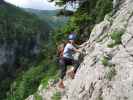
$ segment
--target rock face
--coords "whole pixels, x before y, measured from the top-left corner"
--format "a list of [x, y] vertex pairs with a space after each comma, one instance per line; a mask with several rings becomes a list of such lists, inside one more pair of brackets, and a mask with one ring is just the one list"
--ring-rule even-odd
[[[89, 44], [83, 48], [85, 52], [85, 56], [77, 72], [74, 80], [66, 80], [65, 83], [66, 89], [63, 91], [65, 91], [62, 95], [61, 100], [133, 100], [133, 0], [119, 0], [121, 3], [118, 11], [112, 16], [107, 15], [104, 20], [104, 21], [96, 25], [92, 31], [90, 38], [91, 39], [85, 43]], [[111, 34], [115, 35], [119, 33], [124, 33], [121, 35], [117, 35], [117, 39], [120, 38], [121, 43], [116, 43], [114, 39], [111, 36]], [[115, 44], [111, 47], [108, 45], [112, 43], [114, 43]], [[39, 94], [41, 95], [45, 95], [46, 98], [46, 92], [42, 92], [45, 94]], [[50, 89], [46, 91], [50, 91]], [[47, 98], [43, 99], [47, 100]]]
[[[133, 94], [132, 96], [133, 90], [133, 51], [133, 15], [133, 1], [131, 0], [126, 0], [120, 5], [121, 7], [120, 8], [112, 18], [108, 16], [109, 17], [105, 17], [105, 20], [99, 24], [95, 26], [91, 34], [90, 40], [89, 40], [92, 45], [88, 47], [83, 48], [86, 50], [87, 54], [84, 58], [84, 60], [81, 64], [79, 68], [75, 78], [68, 87], [69, 87], [69, 90], [67, 90], [66, 97], [61, 100], [132, 100], [133, 98]], [[108, 47], [108, 44], [112, 41], [109, 35], [108, 34], [113, 32], [115, 31], [120, 31], [124, 33], [121, 39], [122, 43], [111, 48]], [[106, 61], [112, 65], [104, 65], [102, 60], [104, 56], [108, 56], [111, 58]]]

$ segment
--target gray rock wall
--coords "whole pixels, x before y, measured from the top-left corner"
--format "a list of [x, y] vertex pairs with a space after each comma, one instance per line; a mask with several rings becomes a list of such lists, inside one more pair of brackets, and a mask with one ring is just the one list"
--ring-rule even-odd
[[[121, 5], [121, 7], [116, 13], [113, 17], [106, 16], [104, 20], [104, 21], [97, 25], [96, 25], [92, 31], [90, 39], [91, 46], [87, 47], [87, 46], [83, 48], [86, 50], [87, 54], [84, 59], [79, 68], [75, 78], [68, 86], [68, 88], [67, 92], [62, 99], [63, 100], [132, 100], [133, 98], [133, 51], [133, 15], [133, 1], [131, 0], [125, 0]], [[115, 30], [116, 34], [117, 32], [121, 32], [125, 33], [123, 34], [121, 39], [122, 43], [115, 46], [111, 48], [108, 45], [112, 40], [109, 34], [113, 33]], [[108, 62], [108, 66], [103, 64], [103, 60], [106, 55], [110, 58], [105, 62]]]

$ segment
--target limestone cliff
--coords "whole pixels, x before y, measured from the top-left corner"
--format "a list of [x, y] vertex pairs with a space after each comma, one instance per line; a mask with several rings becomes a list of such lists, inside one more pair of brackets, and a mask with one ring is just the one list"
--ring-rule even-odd
[[[61, 100], [133, 100], [133, 0], [119, 0], [119, 6], [115, 12], [113, 12], [113, 16], [111, 15], [106, 15], [104, 21], [103, 21], [95, 26], [91, 33], [90, 39], [86, 42], [87, 44], [86, 46], [82, 48], [84, 52], [85, 55], [83, 60], [77, 72], [74, 80], [65, 79], [65, 84], [66, 88], [65, 89], [61, 94]], [[52, 87], [46, 90], [47, 89], [42, 89], [42, 90], [39, 88], [38, 94], [42, 96], [43, 100], [52, 100], [51, 98], [54, 93], [59, 90], [54, 86]], [[31, 96], [26, 100], [33, 100], [35, 96]]]

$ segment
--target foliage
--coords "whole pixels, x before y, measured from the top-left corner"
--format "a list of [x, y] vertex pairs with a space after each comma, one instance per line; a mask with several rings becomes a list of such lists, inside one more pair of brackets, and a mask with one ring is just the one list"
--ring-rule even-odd
[[[47, 75], [45, 75], [45, 77], [41, 80], [41, 84], [42, 84], [43, 88], [47, 88], [49, 80], [54, 80], [54, 81], [58, 81], [59, 80], [59, 74], [58, 74], [58, 70], [55, 71], [57, 73], [53, 75], [49, 75], [49, 73], [47, 73]], [[57, 71], [57, 72], [56, 71]]]
[[107, 78], [110, 82], [115, 75], [116, 75], [116, 71], [115, 66], [112, 66], [111, 69], [110, 67], [108, 72], [106, 72], [105, 76], [106, 80]]
[[116, 44], [112, 42], [113, 43], [111, 43], [107, 45], [109, 48], [114, 48], [112, 47], [116, 46]]
[[59, 92], [57, 92], [53, 95], [52, 100], [61, 100], [61, 93]]
[[[35, 82], [36, 83], [32, 83], [33, 80], [27, 80], [33, 78], [31, 74], [27, 74], [33, 72], [33, 76], [36, 75], [36, 72], [34, 72], [35, 68], [34, 67], [32, 71], [31, 68], [30, 67], [34, 65], [38, 63], [38, 54], [40, 51], [41, 46], [48, 38], [49, 37], [47, 33], [49, 32], [50, 28], [48, 24], [43, 21], [39, 20], [38, 17], [32, 14], [27, 13], [21, 9], [10, 4], [6, 3], [2, 3], [0, 6], [0, 43], [1, 47], [4, 46], [5, 46], [5, 52], [14, 52], [11, 54], [6, 54], [6, 57], [10, 60], [1, 65], [0, 68], [0, 73], [1, 71], [0, 80], [0, 91], [2, 91], [2, 93], [0, 95], [0, 99], [2, 100], [6, 98], [6, 95], [10, 95], [10, 93], [8, 92], [10, 88], [10, 84], [12, 83], [14, 79], [20, 75], [20, 76], [25, 73], [23, 71], [29, 70], [28, 69], [30, 68], [30, 69], [26, 74], [21, 77], [23, 80], [23, 82], [14, 82], [14, 84], [20, 84], [17, 88], [24, 90], [25, 91], [19, 91], [18, 93], [22, 92], [22, 96], [25, 96], [24, 92], [31, 93], [29, 90], [27, 92], [26, 88], [28, 85], [30, 89], [31, 83], [36, 86], [36, 84], [39, 84], [38, 80], [42, 78], [38, 74], [37, 79], [34, 80]], [[34, 53], [33, 51], [35, 48], [36, 47], [37, 47], [39, 52], [38, 53]], [[13, 99], [17, 97], [14, 97], [11, 99], [8, 100], [15, 100]], [[40, 37], [38, 40], [37, 37]], [[11, 87], [11, 91], [13, 91], [12, 89]], [[47, 37], [45, 36], [46, 34], [47, 36]], [[11, 63], [11, 64], [9, 63], [10, 61]], [[25, 76], [28, 75], [30, 76]]]
[[115, 65], [110, 63], [109, 62], [109, 61], [111, 58], [107, 56], [104, 56], [101, 61], [104, 66], [107, 66], [107, 70], [108, 69], [106, 73], [105, 74], [105, 78], [109, 80], [110, 82], [112, 79], [116, 74], [116, 72]]
[[[26, 13], [20, 9], [11, 5], [7, 4], [4, 4], [0, 6], [0, 13], [1, 11], [0, 15], [1, 21], [0, 20], [1, 24], [0, 23], [1, 27], [0, 30], [1, 28], [0, 35], [1, 35], [0, 40], [4, 40], [3, 39], [12, 41], [15, 40], [26, 38], [24, 39], [26, 40], [32, 36], [33, 37], [35, 37], [38, 32], [38, 34], [43, 31], [45, 30], [42, 30], [43, 27], [47, 25], [44, 24], [46, 24], [45, 22], [41, 23], [43, 22], [39, 20], [38, 19], [35, 15], [33, 15]], [[49, 31], [49, 27], [46, 27], [46, 30], [44, 31], [48, 32]]]
[[49, 0], [49, 2], [51, 2], [55, 1], [55, 4], [59, 6], [62, 6], [68, 3], [72, 3], [70, 4], [75, 3], [76, 3], [77, 0]]
[[[63, 27], [62, 33], [70, 33], [71, 31], [75, 31], [80, 35], [80, 39], [78, 39], [82, 42], [83, 42], [87, 39], [89, 38], [90, 34], [90, 33], [92, 29], [95, 24], [100, 22], [104, 18], [105, 14], [106, 14], [112, 11], [112, 0], [85, 0], [85, 1], [81, 3], [82, 2], [79, 2], [79, 6], [78, 8], [74, 13], [74, 15], [70, 17], [70, 20], [69, 20], [67, 25]], [[66, 3], [70, 3], [70, 4], [76, 1], [77, 0], [59, 0], [64, 6]], [[54, 1], [56, 0], [51, 0]], [[85, 33], [87, 34], [84, 34]]]
[[57, 16], [63, 16], [61, 15], [66, 16], [71, 16], [75, 13], [74, 12], [69, 10], [63, 9], [61, 9], [57, 14]]
[[[53, 38], [52, 34], [51, 34], [48, 39], [46, 43], [45, 41], [45, 45], [43, 44], [42, 44], [39, 56], [37, 60], [38, 64], [36, 66], [30, 67], [30, 69], [26, 71], [19, 76], [14, 83], [16, 84], [15, 87], [12, 83], [13, 86], [11, 88], [10, 93], [7, 97], [12, 100], [11, 98], [13, 98], [13, 100], [18, 100], [19, 97], [19, 100], [23, 100], [24, 99], [28, 96], [32, 94], [37, 91], [37, 89], [40, 83], [42, 83], [44, 87], [46, 87], [49, 79], [51, 79], [51, 77], [56, 76], [58, 69], [58, 67], [56, 59], [56, 46], [54, 40], [53, 42]], [[33, 87], [34, 85], [34, 89]]]
[[[15, 87], [15, 91], [12, 92], [15, 92], [10, 94], [14, 94], [10, 97], [15, 97], [15, 100], [19, 100], [18, 99], [22, 100], [28, 96], [30, 95], [28, 94], [31, 94], [35, 92], [37, 87], [38, 87], [39, 82], [40, 84], [39, 80], [43, 77], [44, 77], [45, 71], [44, 70], [44, 66], [38, 66], [40, 67], [36, 67], [32, 68], [31, 66], [30, 70], [29, 70], [25, 73], [24, 74], [20, 80], [16, 81], [17, 82]], [[34, 85], [34, 89], [33, 87]]]
[[[13, 91], [10, 91], [10, 96], [7, 97], [9, 98], [14, 98], [14, 100], [19, 100], [17, 99], [22, 100], [26, 98], [26, 97], [32, 94], [36, 91], [38, 87], [41, 82], [42, 79], [46, 79], [42, 81], [44, 82], [42, 83], [46, 83], [44, 84], [42, 85], [48, 85], [46, 84], [51, 76], [54, 76], [56, 73], [57, 68], [56, 65], [52, 64], [51, 63], [53, 62], [49, 62], [49, 64], [47, 60], [46, 62], [44, 61], [42, 64], [36, 67], [32, 67], [21, 76], [20, 76], [18, 80], [16, 80], [14, 84], [15, 84], [15, 86], [13, 85], [11, 90]], [[44, 65], [44, 62], [46, 63]], [[34, 89], [33, 87], [34, 85]], [[9, 99], [11, 100], [13, 99]], [[16, 88], [13, 88], [14, 87]]]
[[[53, 47], [49, 46], [54, 44], [48, 44], [48, 46], [46, 47], [46, 44], [45, 47], [42, 49], [46, 49], [44, 50], [42, 50], [41, 53], [42, 55], [40, 57], [40, 61], [39, 61], [40, 63], [36, 66], [32, 67], [21, 75], [18, 78], [15, 82], [16, 85], [14, 86], [13, 84], [14, 88], [12, 86], [10, 93], [11, 94], [7, 97], [10, 99], [10, 98], [14, 98], [14, 100], [19, 100], [17, 99], [22, 100], [26, 98], [26, 97], [32, 94], [37, 91], [37, 89], [40, 83], [42, 83], [45, 88], [47, 84], [49, 79], [54, 76], [56, 76], [58, 69], [58, 67], [56, 63], [55, 55], [56, 53], [55, 54], [55, 49]], [[47, 47], [51, 47], [52, 48], [49, 48]], [[33, 87], [34, 85], [34, 89]], [[48, 49], [50, 50], [47, 50]]]
[[110, 35], [113, 41], [114, 39], [115, 43], [116, 44], [120, 44], [121, 42], [121, 38], [123, 34], [122, 32], [112, 32]]
[[106, 14], [112, 11], [112, 0], [105, 0], [107, 1], [103, 0], [97, 0], [96, 7], [95, 6], [96, 18], [96, 23], [100, 22], [102, 19], [103, 21], [103, 19], [105, 15]]
[[37, 93], [34, 94], [35, 100], [43, 100], [41, 96]]
[[122, 32], [113, 32], [110, 34], [112, 41], [113, 39], [112, 43], [108, 44], [108, 47], [112, 48], [113, 47], [117, 45], [121, 44], [121, 38], [124, 33]]
[[104, 66], [108, 66], [109, 64], [109, 58], [105, 56], [104, 56], [101, 61]]
[[103, 99], [102, 95], [100, 95], [95, 99], [98, 100], [103, 100]]

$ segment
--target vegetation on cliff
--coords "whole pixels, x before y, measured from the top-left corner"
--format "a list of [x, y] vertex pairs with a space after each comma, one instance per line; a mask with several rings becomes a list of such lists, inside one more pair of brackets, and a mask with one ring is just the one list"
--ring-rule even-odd
[[[68, 20], [68, 24], [64, 26], [65, 27], [61, 30], [64, 31], [61, 33], [68, 33], [74, 30], [78, 32], [80, 36], [80, 41], [84, 41], [88, 39], [90, 35], [90, 33], [95, 24], [96, 24], [103, 20], [103, 19], [105, 15], [106, 14], [111, 12], [112, 10], [112, 0], [84, 0], [83, 2], [79, 2], [79, 6], [75, 12], [74, 13], [72, 17], [71, 15], [69, 22]], [[76, 4], [76, 1], [78, 0], [60, 0], [56, 3], [58, 4], [65, 5], [69, 3]], [[53, 1], [55, 0], [51, 0]]]

